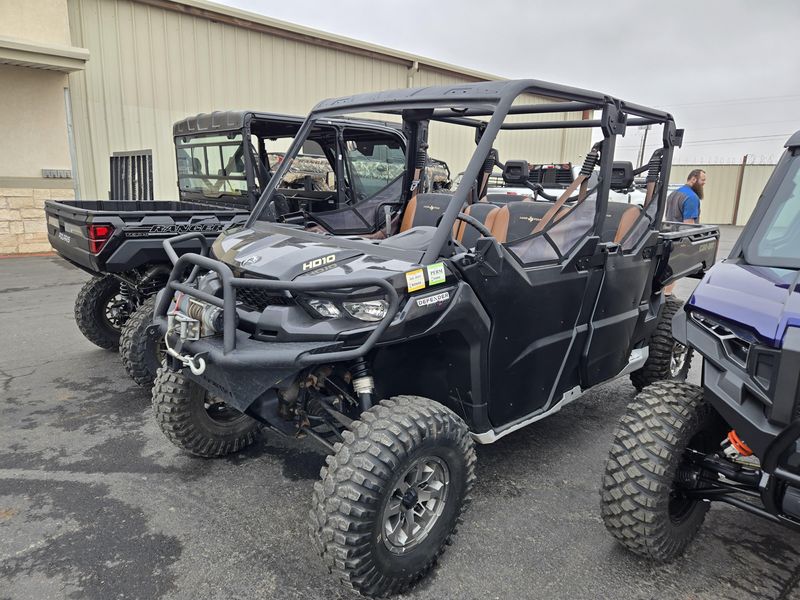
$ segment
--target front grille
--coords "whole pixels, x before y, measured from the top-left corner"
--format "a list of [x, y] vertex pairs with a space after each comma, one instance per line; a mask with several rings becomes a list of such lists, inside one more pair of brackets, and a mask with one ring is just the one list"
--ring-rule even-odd
[[294, 299], [285, 293], [276, 292], [255, 288], [237, 288], [237, 301], [241, 303], [244, 307], [253, 310], [262, 311], [269, 306], [291, 306], [295, 305]]
[[727, 356], [741, 367], [746, 368], [748, 357], [750, 351], [751, 343], [741, 338], [729, 328], [722, 324], [704, 315], [693, 312], [691, 315], [694, 321], [696, 322], [719, 339]]

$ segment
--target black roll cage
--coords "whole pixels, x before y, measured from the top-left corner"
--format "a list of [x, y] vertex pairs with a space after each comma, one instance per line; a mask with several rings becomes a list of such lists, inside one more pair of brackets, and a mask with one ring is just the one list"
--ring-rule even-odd
[[[601, 127], [603, 139], [600, 145], [601, 160], [597, 191], [597, 204], [593, 231], [598, 231], [605, 217], [611, 181], [613, 157], [617, 135], [624, 135], [627, 125], [663, 125], [660, 178], [663, 182], [668, 180], [674, 147], [682, 144], [683, 130], [676, 129], [672, 116], [667, 112], [627, 102], [601, 93], [530, 79], [522, 80], [494, 81], [448, 86], [393, 90], [325, 100], [315, 106], [301, 127], [287, 153], [287, 157], [296, 156], [310, 130], [318, 121], [356, 113], [371, 112], [403, 116], [404, 124], [433, 121], [475, 127], [477, 146], [465, 170], [461, 181], [445, 211], [420, 264], [429, 264], [437, 260], [448, 240], [461, 208], [468, 200], [472, 181], [476, 181], [498, 133], [503, 130], [567, 129], [574, 128]], [[589, 110], [602, 111], [599, 119], [572, 121], [505, 122], [508, 115], [584, 112]], [[284, 161], [264, 190], [246, 225], [251, 228], [274, 192], [290, 161]], [[523, 93], [544, 96], [558, 101], [538, 104], [513, 104]], [[653, 226], [660, 226], [668, 187], [661, 184], [657, 198], [658, 210]], [[417, 151], [410, 151], [407, 157], [407, 175], [413, 170]], [[261, 222], [261, 226], [285, 232], [279, 224]], [[475, 118], [482, 116], [490, 117], [487, 122]]]

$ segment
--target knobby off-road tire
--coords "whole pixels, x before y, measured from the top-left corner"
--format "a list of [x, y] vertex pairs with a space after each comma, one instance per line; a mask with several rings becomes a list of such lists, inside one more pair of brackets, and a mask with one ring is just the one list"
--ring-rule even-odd
[[152, 324], [156, 300], [154, 295], [137, 308], [125, 324], [120, 338], [119, 351], [124, 368], [131, 378], [139, 385], [145, 387], [152, 387], [158, 369], [161, 365], [164, 357], [161, 340], [148, 334], [147, 330]]
[[606, 528], [624, 547], [637, 554], [656, 561], [668, 561], [681, 554], [697, 533], [709, 508], [709, 503], [685, 498], [676, 491], [676, 477], [687, 448], [708, 452], [718, 445], [725, 431], [724, 423], [711, 406], [703, 400], [703, 388], [682, 382], [662, 381], [647, 387], [629, 405], [616, 430], [603, 478], [601, 493], [601, 513]]
[[453, 536], [469, 501], [469, 495], [474, 484], [476, 455], [466, 424], [449, 409], [429, 399], [413, 396], [398, 396], [381, 402], [364, 413], [343, 436], [344, 442], [335, 444], [335, 453], [329, 456], [321, 472], [321, 481], [315, 484], [310, 515], [310, 534], [329, 571], [347, 586], [367, 596], [383, 596], [402, 592], [424, 577], [432, 568]]
[[650, 339], [649, 344], [649, 357], [643, 366], [630, 374], [631, 382], [638, 391], [656, 381], [665, 380], [671, 380], [682, 381], [686, 379], [693, 355], [693, 349], [676, 342], [672, 334], [672, 317], [683, 308], [684, 301], [668, 295], [663, 305], [656, 329]]
[[120, 293], [120, 281], [110, 275], [105, 275], [100, 277], [93, 277], [83, 285], [76, 299], [74, 310], [75, 319], [79, 329], [86, 339], [102, 349], [116, 349], [119, 345], [121, 324], [115, 325], [107, 318], [106, 313], [109, 306]]
[[158, 369], [154, 384], [152, 400], [155, 418], [162, 431], [172, 443], [192, 454], [204, 457], [220, 457], [239, 451], [253, 444], [259, 437], [262, 427], [258, 421], [221, 403], [208, 404], [208, 400], [213, 400], [203, 388], [186, 377], [183, 373], [171, 371], [164, 366]]

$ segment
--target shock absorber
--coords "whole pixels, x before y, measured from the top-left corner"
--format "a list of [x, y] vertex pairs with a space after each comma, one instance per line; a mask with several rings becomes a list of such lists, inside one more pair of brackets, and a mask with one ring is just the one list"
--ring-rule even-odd
[[368, 410], [372, 407], [373, 403], [374, 385], [374, 381], [368, 366], [362, 357], [360, 358], [351, 365], [350, 373], [352, 378], [352, 386], [359, 399], [362, 412]]
[[735, 430], [731, 430], [721, 444], [721, 447], [725, 456], [732, 460], [749, 457], [754, 453], [737, 434]]
[[117, 308], [116, 309], [121, 323], [124, 324], [138, 306], [138, 301], [135, 289], [128, 281], [120, 278], [120, 292], [121, 302], [115, 302]]

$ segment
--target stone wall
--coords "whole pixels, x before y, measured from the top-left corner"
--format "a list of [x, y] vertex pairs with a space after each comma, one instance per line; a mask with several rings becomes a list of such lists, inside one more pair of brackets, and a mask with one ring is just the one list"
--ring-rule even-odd
[[74, 198], [73, 189], [0, 188], [0, 255], [51, 252], [52, 248], [48, 242], [44, 209], [44, 202], [49, 199], [61, 200]]

